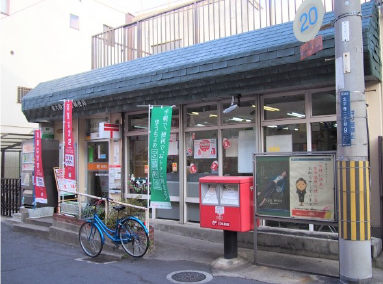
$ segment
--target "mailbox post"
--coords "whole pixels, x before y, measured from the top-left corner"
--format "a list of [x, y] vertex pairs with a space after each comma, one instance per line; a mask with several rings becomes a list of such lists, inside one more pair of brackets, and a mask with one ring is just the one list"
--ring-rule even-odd
[[244, 232], [253, 230], [254, 226], [253, 219], [254, 221], [253, 182], [253, 177], [241, 176], [207, 176], [199, 179], [200, 185], [200, 227], [223, 230], [224, 236], [224, 259], [230, 259], [238, 257], [237, 238], [237, 232]]

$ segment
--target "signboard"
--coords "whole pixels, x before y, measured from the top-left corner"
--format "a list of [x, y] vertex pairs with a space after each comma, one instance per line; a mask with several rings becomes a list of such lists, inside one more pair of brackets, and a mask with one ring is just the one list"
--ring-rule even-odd
[[100, 123], [99, 124], [99, 138], [106, 138], [115, 139], [119, 139], [121, 138], [120, 131], [120, 126], [119, 124], [115, 124], [102, 122]]
[[317, 152], [319, 154], [304, 154], [278, 155], [255, 155], [255, 166], [256, 194], [257, 214], [261, 216], [275, 216], [301, 219], [325, 221], [335, 221], [336, 217], [335, 194], [335, 155]]
[[[59, 191], [60, 196], [71, 195], [73, 194], [69, 192], [71, 192], [75, 193], [76, 191], [76, 183], [74, 180], [70, 180], [64, 179], [64, 171], [66, 171], [62, 168], [58, 168], [56, 167], [54, 168], [54, 172], [57, 188]], [[65, 191], [60, 191], [63, 190]]]
[[351, 146], [351, 119], [350, 98], [350, 92], [348, 91], [342, 91], [341, 93], [340, 91], [341, 109], [341, 123], [342, 121], [341, 136], [342, 146]]
[[323, 42], [322, 35], [320, 35], [314, 38], [314, 39], [307, 42], [300, 47], [300, 52], [301, 56], [300, 60], [303, 60], [308, 57], [314, 54], [323, 49]]
[[109, 165], [109, 192], [112, 193], [119, 193], [121, 189], [121, 165]]
[[151, 204], [152, 208], [167, 209], [171, 209], [171, 206], [169, 194], [167, 186], [167, 179], [166, 175], [167, 169], [167, 160], [169, 145], [171, 124], [172, 112], [172, 107], [153, 107], [151, 110], [151, 114], [149, 144], [149, 161]]
[[294, 34], [297, 39], [302, 42], [306, 42], [312, 39], [316, 36], [320, 29], [322, 25], [324, 13], [324, 9], [323, 4], [321, 0], [305, 0], [299, 7], [296, 13], [293, 25]]
[[35, 188], [34, 186], [35, 193], [34, 198], [35, 196], [35, 200], [34, 202], [42, 203], [46, 204], [48, 202], [47, 199], [47, 194], [45, 184], [43, 168], [42, 161], [42, 157], [41, 136], [41, 131], [39, 130], [35, 130], [34, 133], [35, 150], [34, 163], [34, 167], [35, 171], [34, 174], [34, 178]]
[[54, 139], [54, 127], [42, 127], [41, 129], [42, 137], [40, 138], [45, 139]]
[[194, 158], [197, 159], [210, 159], [208, 158], [215, 159], [217, 156], [217, 140], [215, 139], [202, 139], [200, 140], [195, 140], [194, 143]]
[[64, 156], [65, 174], [65, 178], [71, 180], [76, 180], [75, 171], [75, 152], [73, 143], [72, 122], [72, 101], [65, 101], [64, 104], [64, 113], [63, 111], [64, 119], [64, 135], [65, 139], [64, 141], [65, 145], [64, 150]]

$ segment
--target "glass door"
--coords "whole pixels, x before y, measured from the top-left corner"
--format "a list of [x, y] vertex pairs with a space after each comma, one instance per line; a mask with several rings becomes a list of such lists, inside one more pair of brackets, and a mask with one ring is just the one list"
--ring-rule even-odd
[[88, 193], [100, 197], [109, 197], [109, 142], [105, 141], [100, 142], [87, 142], [87, 183]]

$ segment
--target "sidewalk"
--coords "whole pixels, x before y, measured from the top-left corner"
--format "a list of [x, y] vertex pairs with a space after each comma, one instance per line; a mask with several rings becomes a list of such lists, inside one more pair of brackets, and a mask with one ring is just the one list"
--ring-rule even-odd
[[[237, 277], [261, 281], [268, 283], [294, 284], [297, 283], [314, 284], [325, 283], [339, 283], [339, 262], [334, 260], [306, 257], [289, 254], [258, 250], [257, 261], [266, 265], [253, 265], [253, 248], [238, 248], [238, 258], [230, 260], [223, 259], [223, 235], [221, 231], [214, 231], [210, 232], [208, 237], [205, 230], [199, 230], [198, 224], [191, 224], [181, 225], [173, 221], [166, 222], [167, 226], [160, 226], [165, 221], [159, 221], [155, 220], [150, 223], [155, 227], [154, 236], [154, 249], [150, 250], [144, 258], [168, 261], [187, 261], [205, 264], [211, 267], [213, 276]], [[78, 241], [78, 233], [73, 230], [64, 230], [63, 228], [59, 230], [62, 242], [75, 246], [79, 246]], [[26, 228], [25, 232], [29, 234], [37, 234], [38, 226], [19, 222], [14, 228], [20, 231], [24, 224]], [[373, 268], [373, 277], [370, 283], [379, 284], [383, 284], [383, 270], [375, 268]], [[12, 218], [2, 217], [1, 222], [13, 223]], [[102, 253], [105, 254], [117, 254], [112, 250], [105, 248]], [[49, 230], [57, 235], [57, 230], [52, 222]], [[45, 234], [45, 238], [53, 240], [48, 234]], [[43, 226], [47, 226], [49, 223], [46, 219]], [[122, 250], [120, 249], [120, 257], [122, 257]], [[305, 272], [294, 271], [298, 269]], [[214, 237], [214, 241], [208, 240]], [[167, 231], [163, 231], [165, 227]], [[382, 254], [379, 258], [383, 258]]]
[[[253, 265], [253, 249], [249, 248], [238, 248], [238, 258], [231, 260], [223, 260], [223, 254], [224, 250], [223, 243], [223, 233], [221, 237], [222, 243], [214, 242], [198, 239], [194, 237], [189, 237], [162, 231], [155, 229], [155, 250], [147, 256], [149, 258], [167, 260], [186, 260], [211, 265], [213, 276], [221, 276], [238, 277], [260, 281], [268, 283], [283, 284], [289, 283], [293, 284], [298, 283], [312, 284], [317, 283], [339, 283], [339, 262], [334, 260], [323, 259], [308, 257], [258, 250], [258, 254], [257, 258], [259, 262], [266, 265]], [[370, 283], [379, 284], [383, 284], [383, 270], [375, 268], [373, 268], [373, 277]], [[155, 219], [151, 224], [155, 227], [160, 227]], [[194, 223], [188, 225], [194, 227]], [[294, 271], [299, 269], [302, 272]], [[383, 258], [383, 254], [379, 257]]]

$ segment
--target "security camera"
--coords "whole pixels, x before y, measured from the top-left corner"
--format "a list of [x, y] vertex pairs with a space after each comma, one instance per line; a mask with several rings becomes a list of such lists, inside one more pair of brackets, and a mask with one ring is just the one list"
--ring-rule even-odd
[[238, 103], [236, 104], [234, 104], [234, 96], [232, 96], [232, 99], [231, 106], [227, 108], [224, 110], [223, 111], [224, 114], [230, 113], [231, 112], [237, 108], [239, 107], [240, 103], [241, 94], [238, 94], [237, 97]]
[[224, 110], [223, 111], [224, 114], [230, 113], [231, 112], [237, 108], [239, 106], [236, 104], [232, 104], [232, 105]]

